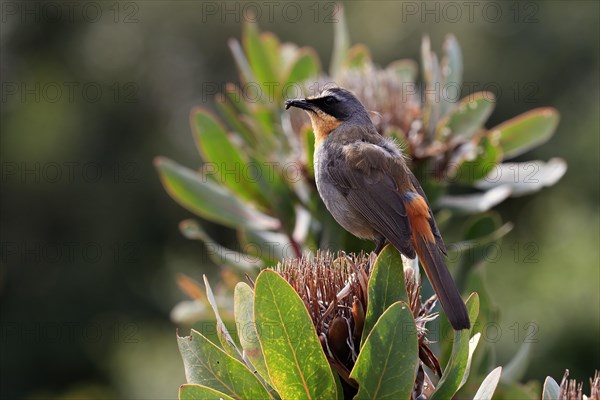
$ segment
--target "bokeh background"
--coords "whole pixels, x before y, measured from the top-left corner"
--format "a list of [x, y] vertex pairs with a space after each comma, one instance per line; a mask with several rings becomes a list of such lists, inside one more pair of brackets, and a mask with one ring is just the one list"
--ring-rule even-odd
[[[191, 216], [165, 194], [151, 162], [156, 155], [165, 155], [193, 168], [200, 164], [188, 124], [189, 110], [198, 105], [213, 108], [210, 88], [239, 80], [226, 41], [240, 36], [243, 20], [256, 19], [261, 29], [275, 32], [282, 40], [313, 47], [328, 68], [337, 9], [332, 2], [257, 2], [247, 3], [135, 1], [47, 2], [1, 1], [1, 147], [0, 398], [174, 398], [185, 376], [175, 340], [176, 327], [168, 317], [173, 306], [185, 298], [174, 281], [180, 271], [200, 280], [203, 273], [216, 274], [201, 243], [185, 240], [178, 231], [178, 221]], [[356, 2], [344, 5], [353, 43], [366, 43], [376, 63], [383, 65], [400, 58], [418, 59], [421, 36], [427, 32], [438, 51], [446, 33], [454, 33], [462, 47], [465, 65], [464, 81], [497, 93], [498, 101], [488, 127], [539, 105], [556, 107], [562, 115], [557, 132], [549, 142], [521, 158], [546, 160], [557, 155], [567, 160], [570, 169], [556, 186], [529, 197], [510, 199], [497, 210], [516, 227], [503, 241], [500, 257], [488, 267], [488, 286], [503, 314], [497, 359], [500, 366], [510, 360], [523, 338], [515, 336], [515, 328], [534, 321], [538, 332], [526, 379], [561, 378], [566, 367], [577, 380], [587, 380], [600, 365], [600, 338], [599, 104], [599, 3], [591, 1], [502, 2]], [[212, 232], [227, 241], [228, 232]]]

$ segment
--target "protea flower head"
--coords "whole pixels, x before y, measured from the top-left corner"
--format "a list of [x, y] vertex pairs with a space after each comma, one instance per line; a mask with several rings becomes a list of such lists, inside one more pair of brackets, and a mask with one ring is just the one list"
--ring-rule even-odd
[[569, 370], [567, 369], [562, 380], [560, 385], [559, 400], [596, 400], [600, 399], [600, 375], [599, 370], [595, 372], [594, 378], [590, 378], [590, 396], [583, 395], [583, 382], [578, 382], [574, 379], [568, 379], [569, 374]]
[[[303, 301], [311, 317], [327, 359], [343, 380], [348, 391], [358, 386], [349, 376], [360, 351], [365, 315], [368, 305], [368, 272], [374, 261], [374, 254], [347, 254], [343, 252], [333, 253], [326, 251], [320, 251], [315, 255], [306, 255], [301, 258], [287, 259], [279, 263], [275, 269], [294, 289]], [[405, 280], [410, 306], [417, 328], [419, 347], [419, 356], [422, 363], [441, 377], [441, 369], [437, 359], [430, 349], [427, 334], [426, 324], [438, 315], [432, 312], [435, 303], [435, 296], [422, 303], [420, 295], [421, 285], [412, 268], [405, 268]], [[421, 389], [424, 382], [430, 382], [425, 376], [421, 365], [416, 384]]]

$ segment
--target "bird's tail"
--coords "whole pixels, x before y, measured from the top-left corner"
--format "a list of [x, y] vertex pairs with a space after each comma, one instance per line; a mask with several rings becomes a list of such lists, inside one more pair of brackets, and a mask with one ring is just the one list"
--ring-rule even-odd
[[419, 234], [413, 236], [416, 253], [419, 257], [429, 280], [452, 326], [455, 330], [470, 329], [470, 322], [467, 310], [465, 305], [451, 275], [446, 266], [440, 250], [435, 242], [431, 242]]

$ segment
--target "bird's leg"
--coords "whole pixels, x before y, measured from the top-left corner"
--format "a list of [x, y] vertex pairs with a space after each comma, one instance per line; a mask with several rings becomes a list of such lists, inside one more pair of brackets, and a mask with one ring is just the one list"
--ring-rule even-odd
[[387, 242], [387, 240], [382, 236], [381, 236], [376, 239], [376, 247], [373, 252], [374, 252], [376, 256], [381, 252]]
[[[373, 252], [375, 254], [375, 259], [383, 249], [387, 242], [387, 241], [384, 236], [380, 236], [375, 239], [376, 246]], [[367, 274], [369, 274], [371, 270], [372, 265], [370, 260], [367, 266]]]

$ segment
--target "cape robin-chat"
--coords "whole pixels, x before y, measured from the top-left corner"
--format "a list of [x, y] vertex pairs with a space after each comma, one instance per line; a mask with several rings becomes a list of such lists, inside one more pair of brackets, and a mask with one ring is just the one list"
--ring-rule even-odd
[[447, 252], [426, 197], [419, 183], [408, 167], [400, 149], [394, 141], [378, 133], [362, 103], [350, 92], [342, 88], [330, 88], [324, 90], [317, 96], [285, 101], [286, 108], [297, 107], [306, 111], [310, 117], [315, 137], [314, 169], [317, 189], [327, 208], [340, 225], [357, 237], [372, 240], [376, 243], [375, 253], [379, 253], [388, 241], [409, 259], [418, 256], [441, 304], [454, 330], [466, 329], [470, 327], [468, 312], [443, 258]]

